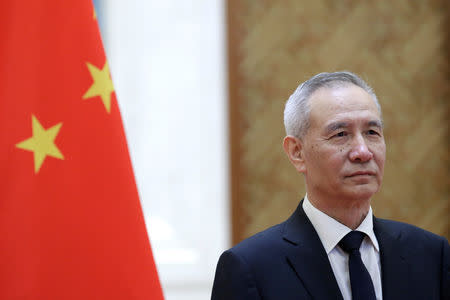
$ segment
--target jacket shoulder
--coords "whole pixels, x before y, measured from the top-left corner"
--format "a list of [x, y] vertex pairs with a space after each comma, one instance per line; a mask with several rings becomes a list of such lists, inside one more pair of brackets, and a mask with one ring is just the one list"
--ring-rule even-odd
[[234, 246], [227, 251], [246, 257], [252, 257], [257, 256], [261, 253], [269, 253], [275, 250], [282, 241], [282, 234], [285, 226], [285, 222], [278, 224], [245, 239]]
[[376, 218], [376, 222], [374, 224], [374, 228], [376, 232], [381, 232], [389, 235], [395, 237], [399, 237], [403, 242], [421, 247], [425, 245], [440, 245], [438, 246], [447, 245], [448, 247], [448, 242], [446, 238], [416, 226], [407, 223], [396, 221], [384, 219]]

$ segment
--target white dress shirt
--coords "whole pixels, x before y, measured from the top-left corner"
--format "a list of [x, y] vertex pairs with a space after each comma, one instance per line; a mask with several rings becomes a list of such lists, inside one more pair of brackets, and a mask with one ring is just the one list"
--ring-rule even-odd
[[[304, 199], [303, 206], [304, 211], [315, 229], [321, 241], [326, 252], [336, 279], [344, 300], [351, 300], [352, 298], [348, 265], [349, 255], [338, 246], [339, 241], [348, 233], [352, 230], [316, 208], [311, 204], [306, 195]], [[373, 230], [373, 225], [372, 210], [370, 206], [368, 214], [360, 225], [356, 230], [364, 233], [367, 235], [364, 239], [360, 248], [361, 258], [369, 273], [373, 283], [377, 300], [382, 300], [381, 271], [379, 249], [379, 245]]]

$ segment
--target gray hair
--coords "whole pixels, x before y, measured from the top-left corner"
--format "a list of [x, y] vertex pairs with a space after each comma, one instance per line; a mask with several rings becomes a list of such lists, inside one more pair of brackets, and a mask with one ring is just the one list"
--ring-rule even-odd
[[291, 95], [286, 103], [284, 113], [284, 123], [287, 135], [291, 135], [299, 138], [303, 137], [310, 125], [309, 114], [310, 116], [310, 109], [309, 100], [312, 94], [317, 90], [324, 87], [327, 88], [333, 88], [348, 84], [353, 84], [361, 88], [371, 95], [381, 115], [381, 108], [376, 95], [373, 90], [365, 81], [355, 74], [347, 71], [343, 71], [341, 72], [325, 73], [320, 73], [312, 77], [298, 86], [294, 93]]

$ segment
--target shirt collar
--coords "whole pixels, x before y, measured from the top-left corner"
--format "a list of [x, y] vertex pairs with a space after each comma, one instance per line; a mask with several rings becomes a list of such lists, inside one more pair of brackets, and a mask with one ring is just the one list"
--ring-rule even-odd
[[[303, 208], [306, 214], [316, 231], [326, 251], [327, 255], [332, 251], [343, 237], [352, 230], [346, 226], [314, 207], [308, 199], [307, 195], [304, 196]], [[369, 211], [365, 218], [356, 230], [365, 233], [370, 239], [370, 240], [377, 252], [379, 252], [379, 246], [373, 230], [373, 217], [372, 208], [369, 206]]]

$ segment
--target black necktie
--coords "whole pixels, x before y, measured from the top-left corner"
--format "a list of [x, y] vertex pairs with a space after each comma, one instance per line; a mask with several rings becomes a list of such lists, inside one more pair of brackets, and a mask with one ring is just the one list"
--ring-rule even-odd
[[366, 234], [358, 231], [351, 231], [339, 242], [339, 246], [346, 252], [349, 254], [349, 268], [352, 297], [353, 300], [376, 300], [374, 288], [370, 275], [363, 263], [361, 257], [359, 250], [361, 244]]

